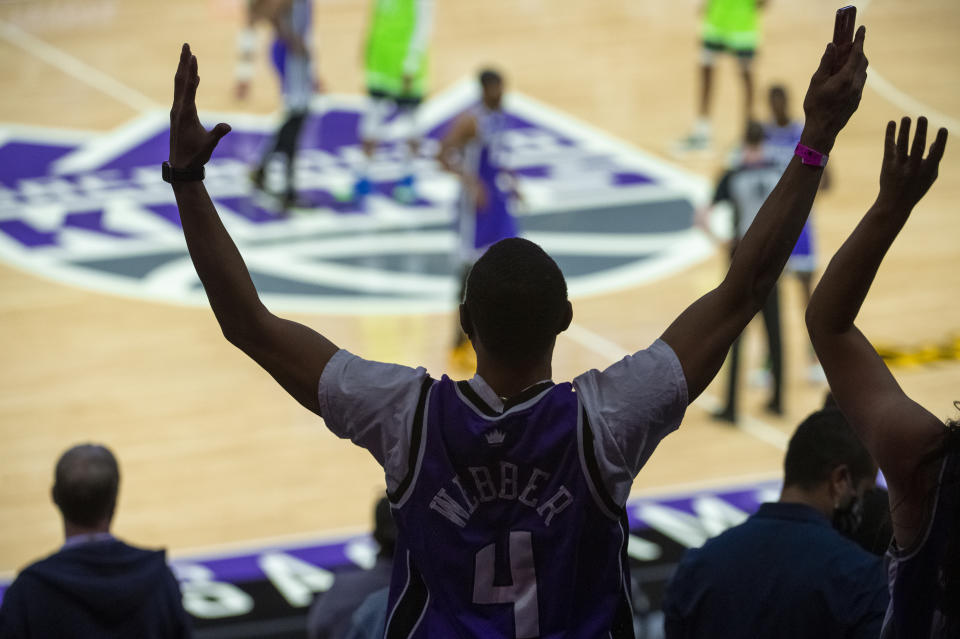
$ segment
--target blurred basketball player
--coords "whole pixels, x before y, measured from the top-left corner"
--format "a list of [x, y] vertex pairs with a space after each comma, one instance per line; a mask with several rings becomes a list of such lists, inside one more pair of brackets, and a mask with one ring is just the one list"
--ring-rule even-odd
[[[785, 167], [769, 154], [764, 144], [764, 129], [759, 123], [750, 122], [746, 129], [743, 146], [737, 161], [718, 181], [712, 205], [729, 202], [733, 209], [733, 240], [731, 244], [731, 256], [735, 255], [738, 246], [763, 204], [779, 181]], [[783, 358], [778, 284], [774, 284], [760, 311], [767, 336], [767, 349], [773, 384], [771, 397], [767, 405], [767, 410], [775, 414], [782, 414]], [[737, 338], [731, 347], [729, 378], [726, 405], [715, 417], [720, 420], [736, 423], [737, 416], [741, 339]], [[704, 225], [704, 219], [710, 208], [698, 212], [698, 225]]]
[[285, 160], [286, 181], [281, 202], [282, 209], [286, 210], [296, 203], [295, 176], [295, 162], [299, 136], [308, 113], [309, 105], [316, 84], [312, 68], [311, 51], [311, 0], [249, 0], [247, 26], [238, 38], [239, 60], [237, 68], [236, 94], [239, 99], [246, 98], [252, 73], [251, 56], [256, 41], [253, 29], [257, 21], [267, 21], [272, 26], [275, 35], [271, 50], [271, 59], [280, 79], [285, 112], [284, 120], [271, 145], [251, 174], [251, 180], [257, 189], [264, 189], [266, 166], [277, 154]]
[[[803, 129], [803, 122], [790, 117], [788, 93], [783, 85], [773, 85], [769, 91], [769, 104], [771, 119], [765, 126], [765, 146], [769, 155], [774, 158], [783, 169], [789, 164]], [[816, 257], [813, 227], [813, 212], [807, 222], [789, 259], [785, 270], [797, 278], [801, 285], [804, 294], [803, 303], [804, 311], [808, 305], [813, 288], [813, 280], [816, 269]], [[810, 360], [806, 375], [810, 381], [821, 382], [825, 379], [812, 345], [809, 350]], [[819, 190], [824, 191], [831, 187], [831, 172], [826, 167]]]
[[765, 0], [704, 0], [701, 34], [702, 40], [700, 76], [700, 97], [698, 117], [690, 134], [678, 142], [675, 149], [679, 153], [708, 149], [711, 143], [711, 130], [710, 117], [714, 64], [719, 53], [727, 53], [735, 57], [738, 63], [744, 91], [744, 123], [753, 119], [753, 97], [754, 91], [753, 64], [759, 40], [760, 27], [759, 10], [765, 5]]
[[[460, 116], [454, 123], [442, 141], [438, 158], [442, 166], [459, 177], [461, 182], [457, 221], [458, 226], [461, 284], [458, 301], [463, 301], [467, 277], [472, 265], [489, 246], [502, 239], [515, 236], [517, 232], [516, 223], [509, 209], [509, 199], [517, 194], [515, 178], [503, 164], [502, 134], [505, 128], [505, 115], [501, 107], [504, 84], [502, 76], [496, 71], [488, 69], [480, 72], [481, 102]], [[457, 324], [452, 357], [456, 364], [469, 369], [474, 365], [473, 350], [466, 336]], [[500, 183], [505, 179], [510, 183], [506, 191]]]
[[[526, 239], [508, 238], [491, 245], [471, 268], [459, 318], [477, 354], [476, 374], [469, 380], [433, 379], [425, 369], [365, 360], [345, 350], [309, 327], [274, 315], [262, 303], [240, 253], [227, 232], [203, 183], [204, 169], [219, 140], [231, 130], [225, 122], [205, 131], [196, 113], [198, 65], [187, 44], [181, 52], [171, 112], [170, 155], [161, 170], [173, 188], [188, 249], [223, 335], [271, 374], [295, 400], [321, 417], [331, 432], [367, 449], [382, 467], [398, 530], [385, 636], [418, 639], [426, 637], [633, 637], [627, 561], [627, 501], [633, 482], [662, 438], [678, 427], [687, 405], [698, 397], [716, 375], [731, 344], [762, 305], [794, 246], [812, 203], [826, 156], [860, 101], [866, 77], [862, 26], [852, 46], [828, 45], [808, 88], [803, 145], [743, 238], [723, 282], [687, 307], [649, 348], [625, 356], [604, 370], [588, 370], [570, 382], [553, 383], [553, 357], [558, 335], [569, 327], [574, 313], [561, 270], [541, 248]], [[502, 92], [502, 80], [484, 74], [485, 100], [474, 117], [461, 119], [460, 140], [481, 136], [492, 95]], [[463, 171], [477, 211], [487, 210], [495, 199], [477, 173]]]
[[402, 202], [413, 202], [416, 197], [413, 161], [420, 146], [415, 115], [426, 91], [427, 69], [427, 48], [433, 24], [434, 0], [374, 0], [365, 54], [367, 88], [370, 98], [367, 108], [360, 121], [360, 133], [365, 159], [354, 187], [354, 198], [359, 199], [370, 193], [372, 187], [368, 174], [369, 166], [377, 147], [384, 139], [386, 123], [392, 114], [397, 113], [394, 123], [401, 125], [407, 138], [404, 150], [404, 173], [394, 190], [393, 197]]

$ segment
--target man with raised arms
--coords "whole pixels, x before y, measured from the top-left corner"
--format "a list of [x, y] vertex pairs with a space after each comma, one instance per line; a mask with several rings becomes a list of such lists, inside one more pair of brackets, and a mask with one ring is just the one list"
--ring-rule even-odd
[[[724, 281], [685, 310], [650, 347], [628, 356], [603, 371], [591, 370], [563, 384], [551, 382], [554, 341], [573, 319], [564, 278], [555, 262], [536, 244], [515, 237], [493, 244], [473, 266], [458, 313], [477, 355], [476, 375], [468, 380], [434, 379], [423, 369], [364, 360], [338, 347], [315, 330], [272, 314], [261, 302], [243, 261], [202, 184], [203, 167], [229, 126], [222, 124], [207, 132], [196, 112], [197, 60], [184, 44], [175, 81], [169, 161], [163, 171], [172, 182], [189, 251], [224, 336], [263, 367], [297, 401], [323, 418], [330, 431], [368, 449], [382, 466], [399, 531], [386, 628], [386, 637], [446, 637], [633, 636], [625, 550], [627, 539], [625, 506], [632, 482], [662, 438], [678, 427], [686, 408], [716, 375], [730, 346], [764, 302], [790, 254], [811, 207], [829, 153], [838, 134], [858, 106], [866, 77], [863, 27], [850, 44], [828, 45], [805, 98], [806, 121], [799, 151], [744, 236]], [[461, 526], [431, 506], [441, 488], [468, 513]], [[503, 479], [501, 462], [517, 465], [516, 484], [509, 469]]]

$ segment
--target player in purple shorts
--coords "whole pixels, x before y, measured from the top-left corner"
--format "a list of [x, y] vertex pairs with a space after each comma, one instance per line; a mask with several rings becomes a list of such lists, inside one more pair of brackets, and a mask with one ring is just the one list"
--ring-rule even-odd
[[683, 311], [653, 344], [601, 370], [586, 371], [569, 382], [553, 382], [553, 354], [557, 336], [571, 324], [573, 311], [560, 268], [538, 245], [515, 237], [495, 243], [473, 264], [459, 318], [477, 356], [476, 374], [466, 381], [432, 377], [425, 369], [365, 360], [340, 348], [315, 330], [272, 314], [261, 302], [240, 254], [223, 225], [202, 183], [204, 166], [229, 125], [204, 130], [196, 114], [197, 63], [186, 44], [181, 52], [171, 112], [170, 156], [162, 172], [173, 185], [188, 249], [224, 336], [265, 369], [298, 402], [321, 417], [333, 433], [367, 449], [381, 465], [399, 531], [384, 637], [568, 638], [633, 637], [626, 558], [626, 504], [634, 479], [664, 437], [679, 426], [686, 408], [716, 376], [731, 345], [769, 295], [805, 222], [822, 174], [822, 163], [809, 160], [830, 152], [838, 134], [858, 105], [866, 77], [862, 27], [853, 44], [828, 46], [806, 94], [807, 117], [802, 140], [808, 152], [793, 160], [739, 245], [723, 282]]
[[[458, 302], [463, 300], [467, 275], [474, 263], [494, 242], [517, 235], [517, 225], [509, 209], [511, 197], [517, 197], [515, 177], [504, 165], [503, 135], [506, 117], [502, 109], [504, 83], [500, 73], [489, 69], [481, 72], [478, 77], [481, 90], [481, 101], [456, 120], [442, 141], [438, 159], [443, 167], [461, 178], [461, 191], [458, 199], [456, 223], [459, 237], [458, 258], [460, 264], [461, 282]], [[471, 369], [475, 365], [472, 349], [465, 334], [457, 325], [452, 355], [453, 362], [462, 368]], [[509, 182], [510, 190], [504, 190], [500, 183], [503, 179]]]

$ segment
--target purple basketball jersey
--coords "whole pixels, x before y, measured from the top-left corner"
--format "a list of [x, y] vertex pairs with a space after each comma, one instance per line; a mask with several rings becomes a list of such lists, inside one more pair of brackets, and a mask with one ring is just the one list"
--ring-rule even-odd
[[505, 238], [515, 237], [518, 232], [517, 224], [509, 209], [509, 196], [498, 183], [498, 177], [503, 167], [504, 146], [503, 137], [506, 127], [506, 115], [500, 110], [491, 110], [480, 104], [469, 111], [476, 121], [477, 133], [464, 150], [464, 170], [477, 178], [485, 190], [486, 200], [484, 207], [479, 207], [471, 193], [464, 189], [460, 196], [458, 224], [460, 228], [462, 258], [473, 262], [491, 245]]
[[467, 383], [443, 378], [439, 381], [428, 379], [423, 386], [412, 433], [409, 473], [390, 497], [399, 531], [385, 637], [584, 638], [633, 636], [626, 551], [628, 537], [625, 513], [610, 499], [599, 479], [590, 428], [571, 384], [540, 383], [507, 403], [500, 414], [485, 403]]

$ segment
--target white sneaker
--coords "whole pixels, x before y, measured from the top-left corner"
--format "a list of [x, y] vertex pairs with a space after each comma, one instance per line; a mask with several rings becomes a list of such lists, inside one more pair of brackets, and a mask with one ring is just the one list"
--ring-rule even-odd
[[686, 136], [676, 141], [673, 146], [673, 152], [678, 155], [683, 155], [693, 152], [698, 152], [709, 151], [711, 147], [711, 133], [709, 121], [700, 117], [695, 124], [691, 132]]

